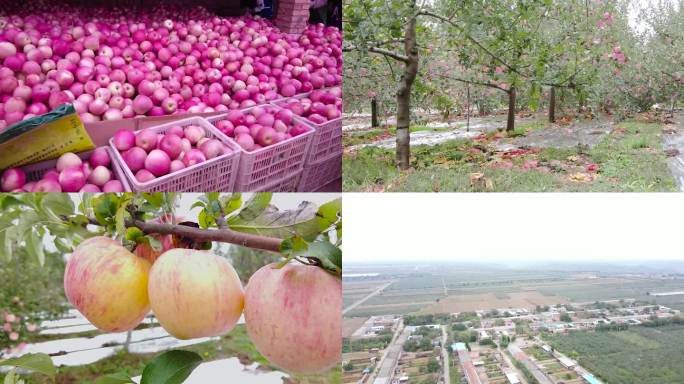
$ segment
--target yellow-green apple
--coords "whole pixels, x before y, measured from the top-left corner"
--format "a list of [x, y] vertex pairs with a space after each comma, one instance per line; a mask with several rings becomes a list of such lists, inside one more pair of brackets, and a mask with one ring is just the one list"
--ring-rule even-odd
[[322, 372], [336, 365], [341, 360], [341, 325], [342, 293], [341, 280], [318, 267], [294, 264], [288, 264], [278, 269], [274, 263], [263, 267], [250, 277], [246, 287], [244, 316], [248, 333], [259, 352], [271, 362], [288, 371], [305, 374]]
[[244, 304], [244, 293], [242, 285], [236, 272], [227, 259], [217, 256], [210, 252], [179, 248], [167, 251], [158, 258], [151, 268], [148, 289], [152, 310], [163, 328], [176, 338], [185, 339], [220, 335], [229, 332], [235, 325], [241, 316]]
[[64, 287], [66, 296], [69, 302], [100, 330], [111, 332], [119, 332], [133, 329], [142, 321], [150, 309], [147, 291], [150, 262], [131, 253], [118, 242], [110, 238], [99, 236], [84, 240], [74, 251], [67, 262], [64, 278]]

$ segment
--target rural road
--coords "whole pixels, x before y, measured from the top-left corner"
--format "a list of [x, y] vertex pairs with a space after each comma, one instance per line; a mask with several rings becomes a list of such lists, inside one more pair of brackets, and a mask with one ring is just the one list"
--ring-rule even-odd
[[509, 350], [514, 357], [516, 359], [526, 367], [535, 378], [539, 384], [554, 384], [538, 367], [534, 362], [533, 363], [522, 350], [515, 344], [511, 343], [508, 347]]
[[343, 315], [357, 307], [378, 294], [391, 285], [394, 281], [391, 281], [386, 284], [382, 286], [368, 295], [345, 308], [342, 313]]
[[450, 377], [449, 354], [446, 343], [448, 338], [445, 325], [442, 325], [441, 329], [443, 334], [442, 343], [442, 355], [443, 359], [444, 377], [444, 384], [451, 384]]
[[503, 350], [502, 351], [500, 346], [497, 346], [498, 349], [507, 366], [511, 369], [510, 370], [516, 373], [521, 383], [522, 384], [526, 384], [528, 383], [526, 378], [519, 369], [515, 366], [511, 360], [511, 359]]
[[376, 378], [372, 384], [389, 384], [393, 376], [395, 368], [396, 367], [404, 344], [407, 340], [410, 334], [409, 328], [406, 327], [394, 343], [387, 348], [387, 352], [380, 367]]

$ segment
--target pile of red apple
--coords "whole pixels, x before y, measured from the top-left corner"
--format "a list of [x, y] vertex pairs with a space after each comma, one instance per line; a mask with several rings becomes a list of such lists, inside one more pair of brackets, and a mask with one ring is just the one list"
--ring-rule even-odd
[[221, 111], [249, 107], [317, 89], [341, 84], [342, 74], [341, 32], [337, 28], [311, 24], [300, 36], [284, 34], [267, 19], [247, 17], [227, 18], [218, 17], [200, 7], [179, 6], [166, 2], [152, 8], [131, 10], [124, 7], [99, 8], [61, 4], [57, 7], [46, 1], [34, 1], [30, 6], [4, 3], [2, 13], [12, 16], [0, 16], [0, 130], [15, 123], [47, 112], [64, 103], [72, 103], [83, 121], [117, 120], [142, 115], [153, 116], [168, 115], [186, 111], [191, 113]]
[[11, 168], [4, 171], [1, 181], [1, 191], [6, 192], [124, 192], [123, 184], [117, 179], [111, 167], [112, 161], [106, 147], [99, 147], [93, 151], [88, 160], [84, 161], [74, 153], [65, 153], [57, 160], [55, 168], [46, 172], [38, 182], [26, 182], [26, 174], [21, 168]]
[[215, 123], [216, 127], [223, 133], [232, 138], [245, 150], [249, 152], [258, 150], [278, 143], [305, 133], [311, 131], [310, 128], [293, 120], [293, 112], [286, 109], [279, 109], [269, 106], [258, 106], [245, 111], [234, 110], [228, 113], [225, 119]]
[[280, 104], [280, 106], [291, 111], [295, 114], [306, 118], [313, 123], [318, 125], [340, 118], [342, 113], [342, 93], [341, 88], [336, 87], [325, 90], [314, 90], [304, 97], [290, 99]]
[[136, 133], [126, 130], [120, 130], [113, 136], [112, 143], [115, 149], [119, 151], [124, 162], [134, 175], [138, 182], [145, 183], [168, 174], [202, 163], [206, 161], [232, 152], [230, 148], [218, 139], [208, 137], [204, 128], [198, 125], [188, 125], [184, 127], [179, 125], [168, 128], [163, 134], [153, 129], [145, 129]]

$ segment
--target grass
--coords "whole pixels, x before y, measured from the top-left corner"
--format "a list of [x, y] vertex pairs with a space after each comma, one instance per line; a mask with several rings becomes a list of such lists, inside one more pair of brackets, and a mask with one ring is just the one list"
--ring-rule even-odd
[[[89, 365], [70, 367], [60, 367], [54, 384], [87, 384], [94, 383], [97, 378], [109, 374], [123, 372], [132, 377], [141, 374], [146, 364], [159, 354], [132, 354], [121, 351], [114, 355]], [[255, 348], [248, 336], [244, 325], [237, 325], [231, 332], [217, 341], [212, 341], [184, 347], [178, 349], [196, 352], [206, 361], [216, 360], [231, 357], [237, 357], [244, 362], [257, 362], [265, 369], [278, 370], [275, 366], [268, 362]], [[341, 368], [337, 367], [323, 374], [308, 376], [293, 376], [294, 383], [322, 384], [327, 383], [339, 383], [341, 379]], [[30, 374], [27, 383], [48, 384], [52, 382], [44, 376], [36, 374]]]
[[[623, 192], [676, 191], [676, 185], [667, 166], [665, 155], [662, 150], [660, 132], [663, 127], [659, 124], [627, 122], [618, 125], [624, 132], [605, 136], [599, 144], [592, 148], [548, 148], [534, 154], [515, 157], [509, 161], [514, 165], [510, 170], [490, 166], [493, 154], [472, 141], [456, 140], [433, 146], [412, 146], [411, 170], [400, 171], [394, 166], [394, 150], [370, 147], [361, 149], [351, 154], [345, 154], [343, 165], [343, 191], [434, 191], [472, 192], [483, 191], [536, 192]], [[569, 163], [571, 169], [553, 169], [549, 172], [523, 169], [520, 165], [529, 160], [535, 160], [541, 164], [551, 162]], [[576, 173], [589, 174], [583, 167], [590, 163], [596, 163], [599, 167], [590, 181], [572, 181], [570, 175]], [[485, 187], [479, 184], [471, 185], [471, 173], [481, 173], [492, 183]], [[529, 122], [514, 136], [533, 129], [543, 129], [546, 125], [541, 122]]]

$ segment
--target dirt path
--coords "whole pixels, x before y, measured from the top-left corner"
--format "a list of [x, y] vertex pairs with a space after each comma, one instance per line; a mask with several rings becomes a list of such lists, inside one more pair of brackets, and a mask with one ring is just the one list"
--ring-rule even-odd
[[684, 191], [684, 112], [675, 113], [675, 125], [668, 125], [663, 131], [663, 145], [664, 149], [668, 155], [668, 165], [676, 181], [680, 191]]

